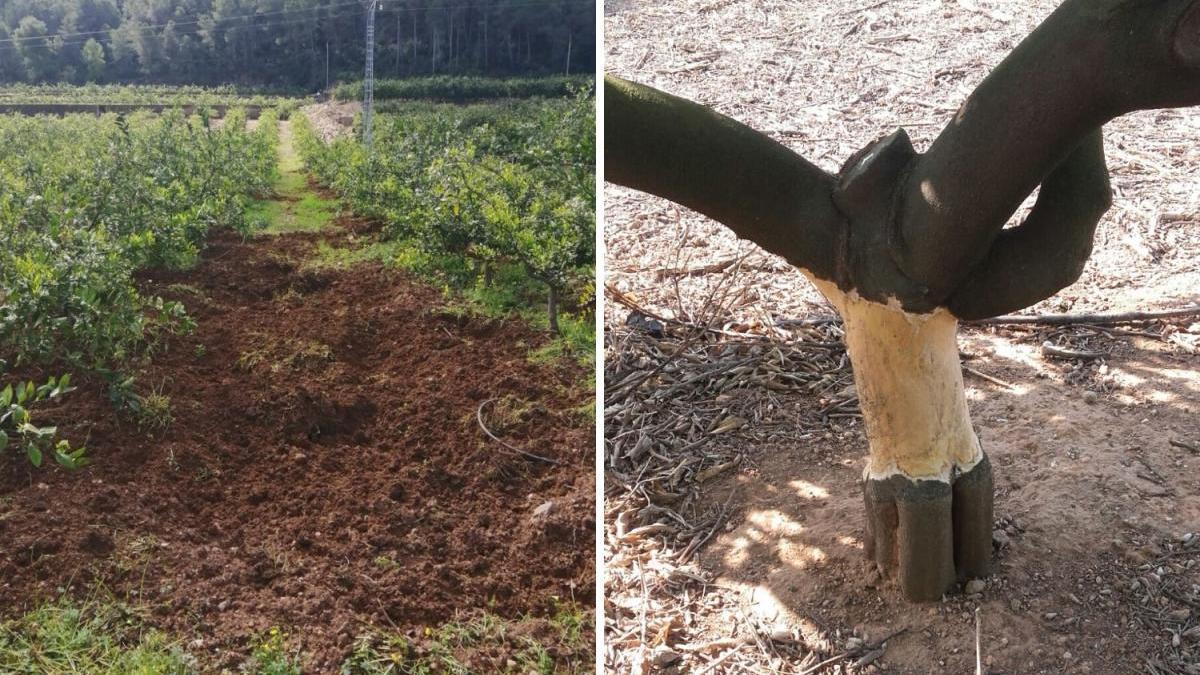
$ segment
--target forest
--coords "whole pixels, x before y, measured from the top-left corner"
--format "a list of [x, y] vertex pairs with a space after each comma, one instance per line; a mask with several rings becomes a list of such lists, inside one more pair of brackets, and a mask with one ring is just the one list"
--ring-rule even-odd
[[[366, 9], [362, 0], [11, 0], [0, 4], [0, 83], [159, 83], [234, 84], [292, 92], [318, 89], [335, 80], [359, 77], [364, 59]], [[469, 4], [452, 0], [382, 0], [376, 12], [376, 71], [380, 78], [456, 74], [509, 76], [582, 73], [594, 71], [595, 32], [594, 3], [590, 0], [475, 0]]]

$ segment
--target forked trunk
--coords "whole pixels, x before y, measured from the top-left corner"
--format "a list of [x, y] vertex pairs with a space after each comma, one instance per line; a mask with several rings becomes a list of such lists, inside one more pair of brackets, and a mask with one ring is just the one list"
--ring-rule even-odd
[[[883, 572], [895, 575], [906, 598], [935, 600], [961, 579], [987, 575], [991, 552], [992, 479], [990, 466], [969, 421], [955, 337], [958, 321], [998, 315], [1032, 305], [1076, 281], [1091, 251], [1096, 225], [1112, 203], [1101, 128], [1108, 120], [1136, 110], [1200, 105], [1200, 0], [1065, 0], [975, 90], [923, 155], [916, 153], [903, 129], [857, 152], [834, 177], [767, 136], [703, 106], [612, 76], [605, 80], [605, 179], [663, 197], [701, 212], [806, 272], [842, 313], [871, 452], [864, 480], [868, 527], [866, 550]], [[1040, 185], [1033, 209], [1017, 227], [1004, 227], [1024, 199]]]
[[944, 308], [918, 315], [843, 292], [828, 282], [816, 281], [818, 287], [841, 313], [871, 454], [864, 475], [864, 494], [867, 510], [866, 553], [886, 576], [894, 576], [906, 598], [917, 601], [937, 600], [960, 580], [988, 575], [990, 561], [993, 490], [990, 465], [970, 422], [956, 342], [957, 319]]

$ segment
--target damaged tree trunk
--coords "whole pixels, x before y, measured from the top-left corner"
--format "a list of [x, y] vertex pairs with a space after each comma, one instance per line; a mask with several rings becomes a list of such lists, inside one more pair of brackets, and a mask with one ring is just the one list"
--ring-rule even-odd
[[[1135, 110], [1200, 104], [1200, 0], [1066, 0], [980, 84], [925, 153], [916, 153], [903, 129], [876, 141], [851, 157], [834, 177], [764, 135], [704, 107], [630, 81], [605, 78], [605, 179], [664, 197], [708, 215], [801, 269], [831, 302], [843, 318], [870, 449], [863, 485], [867, 514], [866, 552], [911, 600], [935, 600], [963, 579], [987, 575], [990, 562], [993, 488], [990, 464], [971, 426], [956, 345], [957, 321], [990, 317], [1034, 304], [1077, 280], [1090, 253], [1095, 227], [1112, 202], [1100, 131], [1106, 121]], [[1002, 229], [1024, 199], [1040, 185], [1039, 196], [1029, 216], [1018, 227]]]
[[918, 315], [841, 292], [836, 286], [817, 280], [816, 284], [843, 317], [846, 343], [851, 360], [871, 454], [863, 474], [867, 524], [865, 552], [887, 576], [895, 576], [905, 596], [914, 599], [937, 599], [961, 578], [986, 576], [991, 555], [992, 485], [990, 465], [970, 422], [956, 342], [957, 319], [945, 309]]

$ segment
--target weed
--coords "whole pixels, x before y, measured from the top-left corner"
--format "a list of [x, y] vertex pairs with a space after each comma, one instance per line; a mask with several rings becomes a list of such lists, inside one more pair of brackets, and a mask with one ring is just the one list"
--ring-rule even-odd
[[0, 671], [8, 673], [113, 673], [181, 675], [198, 671], [195, 661], [176, 643], [161, 633], [143, 627], [139, 616], [131, 610], [110, 600], [92, 600], [77, 606], [63, 600], [42, 606], [19, 617], [0, 624]]
[[170, 283], [166, 288], [169, 293], [180, 296], [189, 296], [201, 302], [207, 303], [209, 298], [205, 292], [199, 288], [191, 284], [181, 283]]
[[495, 433], [503, 433], [525, 422], [532, 416], [546, 412], [546, 408], [542, 403], [528, 401], [519, 397], [510, 394], [499, 398], [495, 402], [487, 412], [488, 425]]
[[[449, 673], [459, 675], [498, 673], [553, 675], [557, 673], [584, 672], [590, 670], [592, 648], [585, 632], [591, 627], [591, 613], [574, 604], [559, 603], [550, 619], [527, 618], [508, 620], [486, 611], [474, 619], [450, 622], [441, 626], [424, 628], [420, 638], [411, 640], [385, 631], [376, 631], [360, 636], [356, 642], [351, 656], [342, 666], [343, 675], [426, 675]], [[482, 669], [472, 668], [469, 664], [476, 662], [489, 663]], [[533, 639], [530, 635], [544, 636], [539, 640]], [[545, 630], [547, 623], [552, 630]]]
[[335, 360], [331, 346], [318, 341], [299, 338], [286, 338], [279, 340], [265, 334], [254, 334], [262, 343], [260, 347], [241, 353], [236, 363], [241, 370], [252, 371], [264, 366], [271, 373], [309, 368]]
[[399, 569], [403, 566], [396, 559], [388, 555], [381, 554], [374, 559], [374, 564], [379, 567], [386, 570], [392, 570]]
[[30, 410], [32, 406], [58, 397], [73, 390], [70, 384], [70, 374], [65, 374], [58, 378], [51, 377], [44, 385], [37, 386], [31, 381], [18, 383], [15, 389], [11, 383], [0, 390], [0, 452], [4, 451], [15, 438], [16, 445], [22, 449], [32, 465], [40, 467], [46, 452], [50, 452], [56, 461], [66, 469], [75, 469], [86, 465], [89, 461], [85, 456], [86, 450], [82, 447], [72, 450], [67, 440], [54, 441], [57, 434], [57, 427], [40, 427], [33, 424]]
[[378, 263], [391, 267], [399, 267], [400, 252], [403, 247], [402, 243], [394, 242], [371, 243], [357, 248], [331, 246], [327, 241], [320, 241], [317, 245], [315, 255], [307, 261], [304, 266], [308, 269], [323, 269], [327, 268], [344, 269], [365, 263], [373, 262]]
[[172, 412], [172, 405], [170, 397], [162, 393], [161, 390], [156, 390], [145, 396], [140, 397], [139, 404], [135, 416], [139, 428], [145, 431], [162, 431], [169, 427], [174, 420]]
[[272, 627], [265, 636], [259, 638], [247, 666], [247, 671], [256, 675], [301, 675], [302, 671], [300, 659], [287, 645], [287, 634], [277, 627]]
[[113, 558], [116, 568], [125, 573], [137, 573], [142, 572], [150, 565], [161, 546], [161, 541], [153, 535], [143, 535], [126, 540], [119, 545]]
[[590, 319], [583, 319], [565, 315], [559, 317], [559, 334], [547, 343], [530, 354], [530, 360], [540, 363], [552, 362], [564, 358], [571, 358], [582, 364], [590, 370], [595, 365], [595, 336], [594, 321]]

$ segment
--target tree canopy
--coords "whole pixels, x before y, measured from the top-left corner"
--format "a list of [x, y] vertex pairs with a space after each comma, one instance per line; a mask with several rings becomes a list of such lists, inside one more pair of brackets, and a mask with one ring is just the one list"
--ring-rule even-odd
[[[325, 84], [327, 60], [331, 79], [362, 76], [366, 11], [362, 2], [354, 0], [10, 0], [0, 4], [0, 83], [113, 82], [231, 84], [312, 89]], [[376, 16], [376, 71], [380, 77], [444, 74], [526, 75], [590, 72], [594, 69], [595, 30], [593, 0], [382, 0]]]

